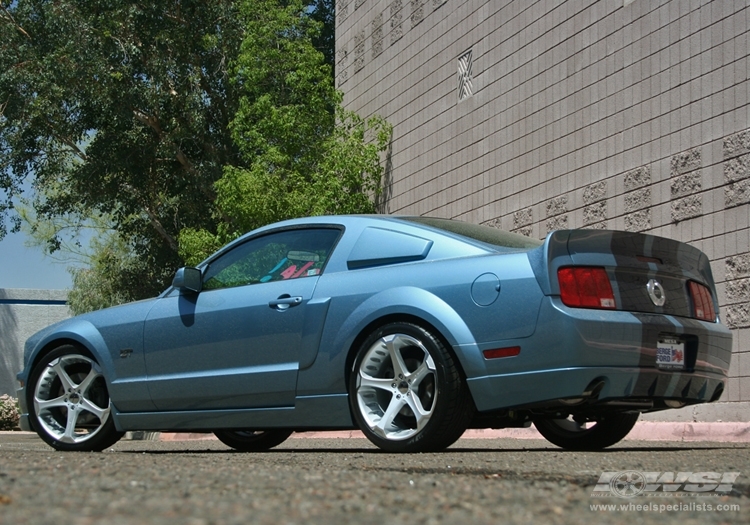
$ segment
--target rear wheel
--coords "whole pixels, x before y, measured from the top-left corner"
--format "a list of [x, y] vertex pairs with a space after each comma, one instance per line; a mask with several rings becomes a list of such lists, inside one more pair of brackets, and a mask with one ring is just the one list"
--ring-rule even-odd
[[237, 450], [245, 452], [256, 452], [268, 450], [284, 442], [294, 431], [278, 429], [280, 430], [222, 430], [214, 432], [218, 439], [228, 446]]
[[80, 349], [71, 345], [65, 345], [44, 356], [32, 371], [28, 389], [28, 402], [31, 424], [41, 438], [57, 450], [70, 451], [100, 451], [116, 443], [125, 434], [116, 430], [110, 411], [110, 400], [105, 379], [97, 362]]
[[641, 414], [637, 413], [614, 413], [603, 416], [593, 421], [588, 421], [579, 417], [569, 417], [565, 419], [542, 419], [534, 421], [535, 426], [542, 436], [550, 442], [565, 449], [574, 450], [599, 450], [615, 444], [623, 439], [631, 431]]
[[351, 373], [349, 384], [349, 395], [352, 412], [359, 426], [367, 438], [381, 449], [392, 452], [418, 452], [442, 450], [456, 441], [466, 429], [474, 412], [474, 407], [465, 382], [453, 358], [439, 339], [422, 327], [408, 323], [392, 323], [381, 328], [369, 336], [359, 349]]

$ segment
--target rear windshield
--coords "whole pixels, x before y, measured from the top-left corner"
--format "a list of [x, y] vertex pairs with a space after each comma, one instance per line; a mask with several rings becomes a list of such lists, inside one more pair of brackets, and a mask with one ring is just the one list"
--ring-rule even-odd
[[533, 249], [543, 244], [544, 242], [521, 235], [509, 232], [488, 226], [473, 224], [455, 220], [427, 217], [404, 217], [404, 219], [413, 222], [443, 230], [479, 241], [485, 243], [505, 248], [520, 249]]

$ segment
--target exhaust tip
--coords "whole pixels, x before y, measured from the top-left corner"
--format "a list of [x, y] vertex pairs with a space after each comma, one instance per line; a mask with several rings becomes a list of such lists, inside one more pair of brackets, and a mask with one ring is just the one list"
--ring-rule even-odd
[[599, 395], [606, 384], [606, 379], [602, 378], [596, 378], [590, 382], [586, 389], [582, 392], [581, 397], [558, 399], [558, 403], [568, 406], [573, 406], [585, 403], [589, 403], [598, 401]]
[[600, 394], [607, 382], [605, 378], [597, 378], [592, 380], [584, 391], [583, 395], [587, 400], [592, 401], [598, 400]]

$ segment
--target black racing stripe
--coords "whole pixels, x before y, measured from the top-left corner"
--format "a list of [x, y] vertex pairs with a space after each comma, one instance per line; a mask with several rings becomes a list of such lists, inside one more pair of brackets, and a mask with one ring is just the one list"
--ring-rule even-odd
[[[713, 287], [713, 282], [708, 257], [695, 248], [671, 239], [627, 232], [613, 232], [609, 247], [617, 265], [614, 271], [615, 283], [622, 302], [618, 307], [631, 312], [642, 323], [638, 366], [642, 371], [632, 388], [633, 395], [651, 397], [679, 398], [709, 400], [722, 380], [710, 380], [692, 375], [693, 370], [727, 375], [731, 351], [721, 335], [712, 333], [703, 323], [691, 318], [691, 307], [685, 280], [698, 279]], [[675, 335], [685, 342], [686, 369], [677, 376], [656, 369], [656, 349], [659, 338], [664, 335]], [[657, 279], [665, 288], [667, 303], [661, 308], [654, 305], [649, 298], [646, 286], [650, 278]]]
[[[674, 326], [663, 315], [640, 313], [632, 313], [641, 322], [641, 335], [639, 363], [638, 364], [639, 368], [645, 368], [656, 369], [656, 353], [657, 343], [660, 335], [674, 333]], [[653, 379], [643, 375], [639, 375], [634, 388], [635, 391], [642, 391], [651, 389], [653, 385]]]
[[[651, 253], [646, 253], [646, 235], [636, 235], [623, 232], [613, 232], [610, 244], [610, 249], [616, 261], [615, 274], [615, 286], [620, 289], [619, 283], [628, 281], [633, 274], [632, 269], [637, 268], [648, 274], [650, 267], [648, 262], [636, 260], [638, 255], [651, 257]], [[636, 314], [641, 323], [642, 328], [638, 368], [655, 367], [655, 345], [653, 349], [654, 353], [650, 356], [649, 349], [654, 336], [650, 328], [651, 324]], [[639, 390], [645, 385], [639, 384], [644, 381], [643, 377], [639, 376], [634, 389]], [[654, 317], [649, 315], [648, 318]]]
[[646, 393], [650, 396], [699, 399], [710, 399], [719, 383], [718, 380], [710, 384], [704, 379], [697, 377], [693, 378], [692, 372], [727, 375], [731, 353], [731, 346], [720, 340], [724, 337], [713, 333], [702, 323], [693, 319], [673, 317], [669, 319], [662, 315], [636, 313], [632, 314], [642, 323], [642, 333], [639, 366], [644, 368], [657, 370], [655, 358], [656, 346], [660, 336], [673, 335], [685, 343], [685, 370], [680, 372], [680, 376], [677, 382], [672, 381], [673, 376], [661, 374], [657, 377], [650, 374], [641, 374], [633, 387], [634, 393]]

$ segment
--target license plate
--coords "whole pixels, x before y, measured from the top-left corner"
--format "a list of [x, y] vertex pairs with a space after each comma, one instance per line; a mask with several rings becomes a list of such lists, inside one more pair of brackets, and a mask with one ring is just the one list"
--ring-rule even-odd
[[657, 345], [656, 362], [658, 368], [678, 370], [684, 369], [685, 365], [685, 360], [684, 343], [675, 339], [663, 339], [658, 341]]

